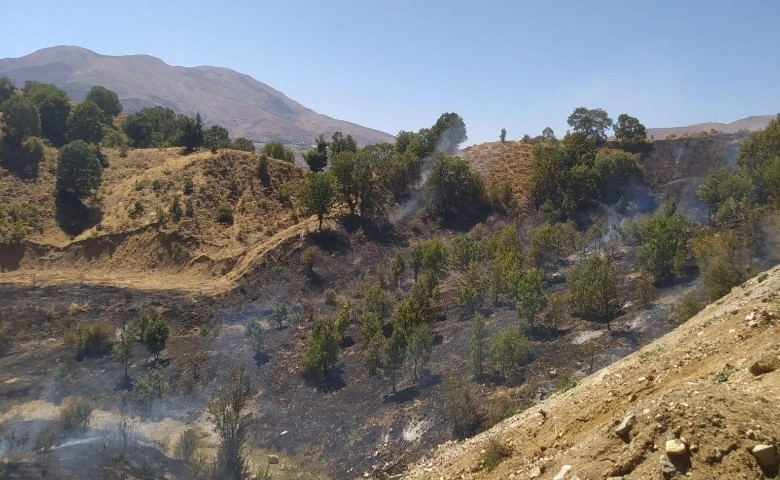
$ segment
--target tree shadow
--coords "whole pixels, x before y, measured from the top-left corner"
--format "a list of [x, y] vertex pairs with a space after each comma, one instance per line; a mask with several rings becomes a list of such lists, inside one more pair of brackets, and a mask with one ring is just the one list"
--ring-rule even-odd
[[329, 393], [337, 391], [345, 387], [346, 384], [343, 378], [344, 370], [342, 364], [329, 370], [329, 372], [324, 376], [313, 374], [306, 375], [305, 378], [307, 384], [314, 387], [321, 392], [325, 393]]
[[80, 199], [70, 192], [64, 191], [60, 191], [56, 194], [55, 203], [57, 224], [64, 232], [72, 236], [78, 235], [85, 230], [94, 226], [102, 221], [102, 212], [96, 207], [88, 207], [82, 203]]
[[269, 362], [270, 360], [270, 356], [265, 352], [260, 351], [255, 353], [253, 357], [257, 366], [259, 367]]
[[346, 232], [350, 234], [356, 234], [361, 231], [366, 240], [385, 245], [396, 245], [401, 246], [405, 245], [405, 239], [399, 235], [392, 224], [385, 220], [377, 220], [361, 217], [357, 215], [346, 214], [339, 217], [339, 221]]
[[0, 146], [0, 165], [10, 173], [15, 176], [23, 180], [31, 180], [37, 178], [39, 174], [39, 165], [42, 158], [42, 150], [38, 151], [28, 148], [24, 144], [17, 145], [2, 143]]
[[416, 385], [412, 385], [385, 396], [382, 403], [393, 403], [397, 404], [404, 403], [408, 401], [412, 400], [420, 396], [420, 388]]
[[349, 240], [346, 236], [341, 234], [337, 231], [329, 228], [323, 228], [325, 229], [316, 231], [310, 234], [311, 242], [322, 250], [329, 253], [342, 253], [348, 250], [349, 246]]

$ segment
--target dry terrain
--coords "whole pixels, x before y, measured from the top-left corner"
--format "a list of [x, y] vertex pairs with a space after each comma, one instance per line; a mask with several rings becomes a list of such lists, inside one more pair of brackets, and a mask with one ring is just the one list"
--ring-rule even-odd
[[527, 142], [515, 141], [508, 141], [504, 142], [489, 142], [472, 146], [464, 150], [463, 156], [471, 165], [473, 169], [484, 176], [488, 185], [497, 188], [507, 185], [511, 188], [513, 202], [518, 211], [524, 211], [530, 204], [530, 199], [528, 191], [533, 159], [533, 145]]
[[[574, 389], [556, 395], [468, 440], [444, 444], [428, 457], [415, 464], [402, 477], [408, 479], [551, 479], [657, 478], [734, 479], [775, 478], [778, 472], [777, 446], [780, 433], [780, 270], [778, 266], [743, 284], [670, 333], [625, 358], [582, 379]], [[483, 468], [493, 441], [507, 448], [507, 456], [492, 472]]]

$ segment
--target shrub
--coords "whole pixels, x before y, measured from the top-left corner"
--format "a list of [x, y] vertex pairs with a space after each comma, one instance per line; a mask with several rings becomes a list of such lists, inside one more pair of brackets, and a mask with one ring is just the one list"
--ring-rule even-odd
[[246, 325], [246, 335], [249, 339], [252, 345], [253, 350], [257, 353], [261, 352], [262, 347], [263, 337], [264, 336], [263, 331], [262, 325], [259, 318], [251, 317], [253, 318], [248, 319]]
[[319, 257], [320, 251], [316, 246], [310, 246], [305, 249], [301, 254], [299, 259], [300, 263], [304, 270], [308, 274], [312, 274], [315, 263]]
[[150, 413], [153, 401], [162, 398], [163, 394], [168, 387], [161, 372], [160, 368], [152, 368], [143, 375], [139, 376], [133, 380], [133, 388], [140, 408], [146, 413]]
[[188, 217], [192, 217], [194, 214], [194, 210], [193, 203], [192, 199], [188, 197], [188, 198], [185, 199], [185, 205], [184, 214]]
[[112, 339], [114, 335], [113, 329], [106, 322], [98, 322], [96, 323], [79, 325], [66, 331], [65, 336], [65, 341], [74, 348], [77, 358], [82, 358], [86, 356], [101, 356], [110, 352], [112, 347]]
[[325, 303], [329, 305], [336, 305], [336, 292], [333, 288], [329, 288], [324, 291]]
[[172, 200], [171, 206], [170, 206], [169, 210], [171, 218], [174, 222], [178, 222], [180, 220], [183, 213], [180, 202], [179, 196], [175, 195]]
[[261, 155], [291, 163], [294, 163], [295, 155], [293, 148], [285, 147], [281, 142], [275, 141], [269, 141], [262, 146]]
[[692, 294], [687, 294], [682, 297], [678, 303], [674, 305], [669, 315], [669, 320], [677, 324], [683, 323], [698, 313], [701, 309], [698, 299]]
[[194, 455], [199, 447], [200, 441], [197, 432], [194, 428], [187, 428], [181, 435], [176, 445], [176, 452], [180, 459], [189, 464], [194, 460]]
[[60, 427], [65, 434], [74, 433], [85, 433], [89, 426], [94, 408], [93, 404], [90, 400], [80, 397], [73, 397], [64, 405], [60, 411]]
[[498, 439], [493, 438], [489, 440], [487, 445], [482, 454], [482, 463], [485, 470], [490, 471], [494, 470], [501, 462], [511, 454], [511, 448], [505, 445]]
[[453, 421], [454, 431], [457, 436], [462, 437], [472, 434], [478, 429], [483, 419], [483, 415], [468, 386], [459, 376], [449, 373], [445, 378], [443, 383], [444, 391], [444, 411], [446, 416]]
[[63, 398], [70, 394], [71, 373], [65, 364], [59, 364], [54, 371], [52, 394], [51, 397], [54, 402], [58, 402]]
[[269, 160], [267, 155], [261, 154], [259, 158], [257, 170], [258, 175], [262, 181], [269, 181], [269, 175], [268, 168]]
[[183, 187], [183, 194], [186, 195], [191, 195], [194, 191], [194, 183], [192, 179], [191, 178], [187, 178], [184, 182]]
[[128, 214], [130, 218], [135, 219], [139, 217], [143, 214], [144, 210], [144, 206], [143, 205], [140, 201], [136, 201], [133, 206], [129, 211]]
[[226, 225], [232, 225], [234, 221], [233, 212], [231, 206], [227, 204], [221, 204], [217, 209], [216, 215], [216, 219], [218, 223]]

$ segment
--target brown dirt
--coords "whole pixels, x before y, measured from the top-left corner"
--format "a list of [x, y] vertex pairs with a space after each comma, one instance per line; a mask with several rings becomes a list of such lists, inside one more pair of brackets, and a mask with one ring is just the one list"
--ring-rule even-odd
[[[678, 471], [668, 476], [701, 479], [724, 478], [773, 478], [777, 472], [763, 472], [749, 450], [761, 443], [777, 444], [780, 436], [780, 374], [778, 370], [756, 376], [749, 369], [760, 358], [777, 358], [780, 353], [780, 266], [766, 273], [750, 280], [667, 335], [623, 359], [585, 378], [573, 390], [556, 395], [468, 440], [441, 445], [431, 456], [412, 466], [404, 475], [405, 479], [506, 478], [527, 478], [536, 466], [543, 472], [542, 478], [552, 478], [565, 464], [573, 467], [567, 478], [662, 478], [659, 459], [669, 438], [684, 439], [688, 449], [684, 455], [673, 459]], [[482, 453], [492, 438], [511, 448], [511, 455], [490, 473], [481, 467]], [[636, 421], [627, 438], [621, 439], [614, 432], [615, 425], [629, 413], [636, 415]]]

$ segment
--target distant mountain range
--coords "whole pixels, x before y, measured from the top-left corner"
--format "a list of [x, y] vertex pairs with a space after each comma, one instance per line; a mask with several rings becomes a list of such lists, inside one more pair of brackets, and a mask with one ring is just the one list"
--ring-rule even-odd
[[233, 137], [242, 136], [260, 142], [278, 140], [288, 144], [309, 145], [320, 133], [328, 136], [337, 130], [350, 135], [361, 145], [394, 140], [390, 134], [326, 116], [307, 108], [267, 85], [248, 76], [230, 69], [210, 66], [186, 67], [172, 66], [155, 57], [146, 55], [106, 56], [83, 48], [71, 46], [58, 46], [39, 50], [23, 57], [0, 59], [0, 76], [7, 76], [20, 86], [28, 80], [55, 84], [67, 92], [72, 99], [82, 101], [92, 85], [102, 85], [116, 92], [126, 112], [133, 112], [146, 107], [160, 105], [188, 115], [201, 114], [205, 124], [219, 124], [228, 129]]
[[648, 139], [651, 135], [656, 139], [664, 139], [671, 135], [681, 136], [687, 134], [691, 135], [703, 132], [709, 132], [713, 129], [723, 133], [736, 133], [742, 130], [753, 132], [760, 130], [766, 127], [772, 119], [777, 117], [774, 115], [759, 115], [747, 117], [730, 123], [717, 123], [713, 122], [696, 124], [682, 127], [656, 128], [648, 128], [647, 133]]

